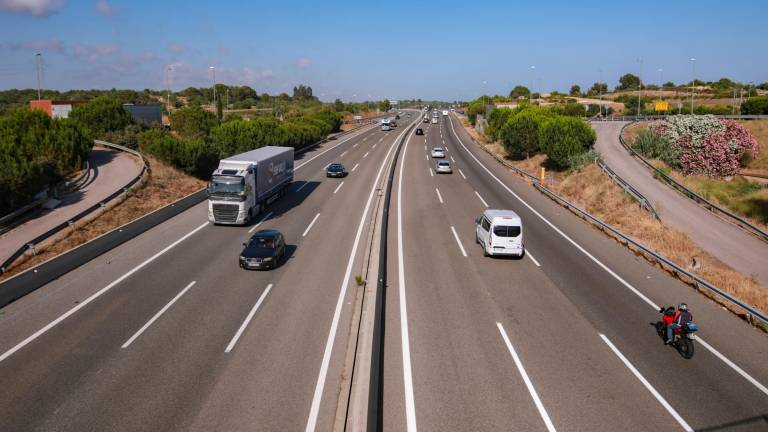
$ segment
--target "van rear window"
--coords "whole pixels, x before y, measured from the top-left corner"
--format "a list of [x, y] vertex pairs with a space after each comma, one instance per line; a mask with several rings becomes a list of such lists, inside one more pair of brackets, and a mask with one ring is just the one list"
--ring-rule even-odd
[[508, 226], [498, 225], [493, 228], [494, 235], [501, 237], [515, 237], [519, 236], [521, 232], [521, 228], [518, 226]]

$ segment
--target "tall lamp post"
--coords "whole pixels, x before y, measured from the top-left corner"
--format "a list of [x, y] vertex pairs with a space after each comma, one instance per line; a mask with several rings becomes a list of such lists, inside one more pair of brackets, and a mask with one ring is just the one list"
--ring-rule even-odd
[[638, 59], [638, 60], [640, 64], [640, 69], [638, 77], [638, 103], [637, 114], [638, 118], [641, 115], [642, 99], [641, 100], [642, 94], [642, 58]]
[[529, 98], [529, 103], [533, 104], [532, 103], [533, 83], [534, 79], [535, 67], [533, 64], [531, 67], [530, 65], [531, 74], [530, 79]]
[[168, 110], [170, 111], [170, 74], [172, 70], [170, 66], [166, 68], [166, 78], [167, 94], [166, 101]]
[[36, 53], [35, 58], [36, 56], [36, 60], [37, 82], [37, 86], [38, 100], [41, 100], [41, 85], [42, 63], [42, 54], [40, 53]]
[[690, 60], [692, 64], [692, 71], [691, 92], [691, 115], [695, 114], [694, 113], [694, 103], [695, 81], [695, 77], [696, 73], [695, 70], [696, 58], [691, 58]]
[[216, 88], [215, 67], [210, 65], [209, 69], [210, 69], [212, 73], [212, 77], [213, 87], [212, 85], [213, 93], [213, 99], [212, 103], [215, 111], [216, 107]]

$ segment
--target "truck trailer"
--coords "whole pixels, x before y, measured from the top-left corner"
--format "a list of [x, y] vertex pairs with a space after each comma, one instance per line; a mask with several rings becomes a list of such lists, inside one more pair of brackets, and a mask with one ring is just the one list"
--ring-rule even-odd
[[226, 158], [220, 161], [218, 167], [213, 173], [208, 188], [208, 220], [216, 224], [246, 225], [261, 212], [263, 208], [284, 194], [287, 187], [293, 181], [294, 161], [294, 149], [290, 147], [267, 146]]

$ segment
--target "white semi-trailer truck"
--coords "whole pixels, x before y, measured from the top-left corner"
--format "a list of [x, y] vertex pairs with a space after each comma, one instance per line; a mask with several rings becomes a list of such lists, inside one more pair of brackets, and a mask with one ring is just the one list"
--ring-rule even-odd
[[267, 146], [229, 157], [220, 161], [218, 167], [213, 173], [208, 188], [208, 220], [216, 224], [245, 225], [266, 206], [284, 194], [287, 187], [293, 181], [294, 161], [294, 149], [290, 147]]

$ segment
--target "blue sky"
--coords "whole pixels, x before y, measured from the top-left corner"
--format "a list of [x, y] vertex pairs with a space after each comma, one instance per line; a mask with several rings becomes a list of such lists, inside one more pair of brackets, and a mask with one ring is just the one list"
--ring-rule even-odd
[[584, 88], [601, 79], [613, 87], [623, 72], [641, 73], [644, 81], [656, 83], [662, 79], [683, 82], [692, 78], [691, 56], [696, 58], [696, 78], [714, 80], [724, 76], [744, 82], [768, 82], [768, 0], [730, 1], [675, 0], [634, 2], [622, 1], [393, 1], [381, 2], [347, 1], [233, 1], [0, 0], [0, 85], [2, 89], [36, 87], [35, 52], [44, 54], [44, 87], [59, 89], [82, 88], [160, 88], [211, 85], [210, 65], [215, 67], [217, 82], [252, 86], [259, 92], [288, 92], [299, 83], [309, 84], [323, 100], [343, 99], [416, 98], [450, 100], [474, 98], [482, 93], [507, 93], [514, 84], [532, 85], [535, 91], [567, 90], [575, 82]]

